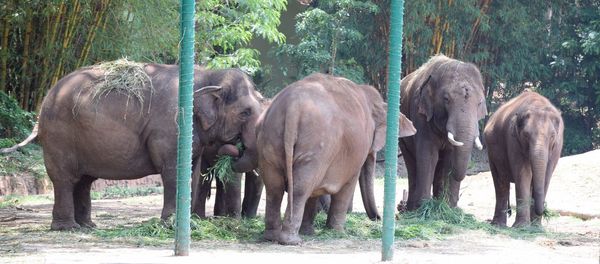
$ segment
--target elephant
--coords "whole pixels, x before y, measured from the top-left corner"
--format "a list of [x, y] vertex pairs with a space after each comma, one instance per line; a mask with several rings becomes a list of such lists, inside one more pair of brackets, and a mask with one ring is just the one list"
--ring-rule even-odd
[[449, 58], [441, 54], [432, 57], [418, 69], [405, 77], [401, 81], [401, 102], [400, 111], [412, 121], [418, 132], [413, 136], [400, 139], [399, 144], [407, 169], [408, 174], [409, 192], [406, 206], [408, 210], [414, 210], [421, 206], [423, 200], [432, 198], [432, 184], [434, 197], [446, 199], [450, 206], [455, 207], [459, 198], [460, 182], [464, 179], [474, 143], [479, 150], [483, 147], [479, 138], [479, 126], [478, 121], [487, 115], [482, 78], [478, 68], [473, 64]]
[[[43, 156], [47, 172], [54, 186], [54, 203], [51, 230], [64, 230], [82, 227], [94, 227], [91, 217], [90, 187], [93, 181], [99, 178], [115, 180], [140, 178], [152, 174], [161, 174], [164, 188], [164, 194], [161, 218], [166, 219], [175, 212], [176, 193], [178, 88], [179, 65], [151, 64], [140, 64], [141, 70], [147, 78], [138, 88], [139, 94], [133, 95], [121, 87], [99, 95], [96, 90], [104, 81], [108, 73], [100, 67], [94, 66], [81, 68], [60, 79], [43, 100], [37, 126], [37, 136], [43, 148]], [[260, 113], [260, 96], [250, 78], [239, 69], [209, 70], [195, 65], [193, 91], [193, 148], [192, 155], [194, 162], [198, 162], [204, 147], [214, 143], [231, 144], [245, 140], [243, 135], [249, 133], [242, 130], [255, 127], [247, 123]]]
[[[194, 162], [192, 189], [193, 187], [192, 208], [192, 212], [201, 217], [206, 217], [205, 213], [206, 199], [209, 197], [211, 189], [211, 182], [201, 180], [203, 174], [207, 173], [209, 168], [214, 165], [219, 155], [228, 155], [234, 157], [235, 161], [232, 165], [234, 181], [226, 184], [217, 179], [216, 183], [217, 187], [214, 211], [214, 216], [228, 216], [236, 218], [242, 217], [247, 218], [256, 217], [258, 208], [264, 185], [261, 178], [258, 175], [255, 170], [258, 166], [257, 162], [256, 145], [256, 125], [259, 117], [269, 106], [272, 101], [259, 95], [259, 107], [251, 117], [247, 120], [247, 126], [242, 129], [242, 138], [244, 142], [244, 146], [241, 151], [234, 145], [226, 143], [222, 144], [214, 144], [206, 147], [200, 159], [203, 161]], [[242, 173], [245, 173], [245, 184], [244, 195], [240, 211], [241, 188], [241, 181]]]
[[564, 126], [560, 111], [554, 107], [548, 99], [533, 91], [526, 91], [501, 106], [490, 118], [484, 130], [484, 138], [487, 148], [496, 197], [495, 211], [492, 224], [499, 226], [506, 226], [509, 203], [510, 182], [515, 183], [517, 210], [516, 219], [512, 227], [528, 226], [533, 222], [540, 225], [544, 209], [544, 203], [551, 177], [559, 159], [563, 144], [563, 136]]
[[[245, 172], [245, 186], [243, 202], [240, 205], [241, 195], [241, 183], [242, 173], [234, 171], [233, 182], [224, 183], [216, 177], [216, 193], [214, 209], [214, 216], [226, 216], [236, 218], [242, 217], [247, 218], [256, 217], [258, 206], [263, 189], [262, 179], [258, 176], [254, 170]], [[192, 186], [198, 190], [197, 195], [192, 198], [192, 212], [202, 218], [206, 217], [205, 208], [207, 199], [210, 195], [211, 191], [212, 180], [204, 180], [203, 177], [194, 175]], [[228, 155], [236, 157], [240, 154], [224, 149], [233, 145], [224, 145], [222, 146], [212, 145], [205, 147], [202, 157], [201, 162], [194, 164], [193, 172], [197, 173], [199, 172], [203, 175], [208, 174], [208, 169], [214, 165], [219, 155]], [[199, 171], [195, 168], [200, 164], [202, 166]]]
[[[363, 201], [369, 217], [373, 218], [378, 216], [373, 193], [373, 176], [376, 156], [376, 152], [382, 148], [385, 142], [386, 124], [386, 105], [376, 89], [367, 85], [358, 85], [349, 80], [319, 73], [315, 73], [289, 85], [277, 94], [269, 107], [259, 118], [256, 129], [258, 161], [258, 167], [266, 189], [266, 206], [264, 239], [287, 245], [299, 244], [302, 240], [297, 233], [311, 235], [314, 231], [313, 223], [317, 198], [325, 194], [331, 194], [331, 202], [326, 223], [327, 227], [337, 230], [343, 230], [346, 217], [346, 212], [358, 180], [361, 187]], [[414, 135], [414, 128], [409, 120], [401, 115], [400, 122], [400, 136]], [[280, 213], [283, 192], [288, 191], [288, 201], [283, 224]]]

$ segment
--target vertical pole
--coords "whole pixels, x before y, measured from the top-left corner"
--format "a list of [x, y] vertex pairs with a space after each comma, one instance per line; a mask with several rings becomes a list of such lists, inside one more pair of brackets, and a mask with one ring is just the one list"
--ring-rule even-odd
[[382, 261], [391, 261], [393, 258], [393, 251], [395, 227], [395, 200], [397, 169], [399, 104], [400, 96], [400, 82], [401, 66], [402, 44], [403, 10], [404, 0], [391, 0], [391, 18], [389, 56], [388, 87], [387, 133], [386, 138], [385, 161], [384, 201], [382, 247]]
[[179, 77], [179, 101], [178, 122], [179, 128], [177, 158], [177, 190], [176, 213], [175, 248], [175, 256], [189, 256], [190, 234], [191, 184], [192, 130], [193, 94], [194, 72], [194, 28], [195, 0], [180, 0], [180, 15], [181, 19], [180, 30], [181, 35]]

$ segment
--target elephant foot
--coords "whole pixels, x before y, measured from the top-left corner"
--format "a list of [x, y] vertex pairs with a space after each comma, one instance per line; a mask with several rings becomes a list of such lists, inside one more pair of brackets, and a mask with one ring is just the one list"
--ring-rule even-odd
[[53, 220], [51, 224], [51, 230], [57, 231], [68, 230], [79, 229], [81, 226], [74, 221], [73, 220], [67, 221], [61, 221]]
[[302, 240], [298, 234], [282, 233], [284, 232], [282, 232], [279, 239], [279, 244], [284, 245], [299, 245], [302, 241]]
[[274, 241], [274, 242], [279, 240], [280, 232], [279, 230], [265, 230], [263, 237], [264, 240], [269, 241]]
[[78, 224], [83, 228], [95, 228], [96, 226], [97, 225], [90, 220], [80, 220], [82, 221], [77, 221]]
[[300, 228], [299, 233], [303, 235], [309, 235], [311, 236], [315, 234], [315, 231], [313, 226], [311, 225], [302, 225]]
[[504, 221], [503, 221], [494, 219], [494, 220], [491, 221], [490, 224], [497, 227], [505, 227], [507, 226], [506, 223], [505, 219]]
[[342, 224], [326, 224], [326, 227], [331, 229], [334, 230], [341, 232], [344, 232], [344, 225]]
[[526, 220], [517, 219], [512, 226], [514, 228], [519, 228], [526, 227], [530, 226], [530, 222]]

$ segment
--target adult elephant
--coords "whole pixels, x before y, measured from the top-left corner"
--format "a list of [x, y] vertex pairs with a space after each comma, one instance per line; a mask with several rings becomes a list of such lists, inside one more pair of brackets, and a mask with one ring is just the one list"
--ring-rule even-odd
[[509, 190], [511, 181], [515, 183], [517, 207], [516, 219], [513, 225], [515, 227], [527, 226], [533, 221], [540, 225], [544, 209], [544, 203], [551, 177], [561, 153], [563, 142], [563, 134], [564, 126], [561, 114], [546, 98], [532, 91], [526, 91], [500, 107], [490, 118], [484, 130], [484, 136], [488, 149], [489, 159], [496, 195], [496, 206], [492, 224], [500, 226], [506, 226], [507, 214], [509, 203]]
[[[298, 232], [312, 235], [316, 201], [322, 194], [331, 194], [331, 202], [326, 223], [327, 227], [343, 231], [347, 209], [359, 177], [363, 200], [369, 214], [377, 214], [372, 185], [376, 153], [385, 144], [386, 118], [386, 105], [375, 88], [365, 85], [358, 85], [346, 79], [315, 73], [284, 88], [274, 99], [257, 126], [257, 138], [259, 170], [265, 185], [267, 197], [264, 238], [284, 244], [297, 244], [301, 242]], [[399, 135], [404, 136], [414, 134], [414, 126], [402, 115]], [[283, 193], [287, 190], [288, 203], [283, 224], [281, 218], [280, 210]]]
[[[116, 75], [120, 75], [123, 71], [109, 72], [102, 65], [82, 68], [59, 80], [44, 99], [39, 116], [37, 136], [43, 148], [46, 169], [54, 187], [54, 201], [51, 229], [58, 230], [95, 226], [91, 219], [91, 208], [90, 189], [92, 182], [98, 178], [115, 180], [140, 178], [152, 174], [161, 173], [164, 189], [164, 198], [161, 218], [166, 219], [175, 212], [176, 177], [178, 90], [178, 65], [150, 64], [137, 64], [138, 68], [127, 66], [125, 71], [138, 77], [138, 82], [132, 82], [127, 85], [115, 85], [110, 89], [101, 88]], [[250, 78], [238, 69], [212, 71], [196, 66], [194, 74], [194, 112], [193, 155], [196, 162], [201, 155], [204, 146], [218, 142], [235, 144], [244, 133], [243, 129], [255, 127], [247, 124], [260, 112], [259, 97]]]
[[473, 143], [481, 150], [478, 121], [484, 117], [487, 113], [481, 74], [476, 66], [472, 64], [449, 58], [443, 55], [438, 55], [431, 58], [417, 70], [401, 80], [401, 112], [412, 120], [417, 130], [415, 136], [400, 139], [400, 146], [407, 168], [409, 184], [409, 195], [407, 203], [407, 210], [413, 210], [419, 207], [424, 199], [431, 198], [432, 184], [435, 197], [445, 197], [451, 206], [456, 206], [459, 198], [460, 181], [465, 177], [467, 166], [470, 159]]

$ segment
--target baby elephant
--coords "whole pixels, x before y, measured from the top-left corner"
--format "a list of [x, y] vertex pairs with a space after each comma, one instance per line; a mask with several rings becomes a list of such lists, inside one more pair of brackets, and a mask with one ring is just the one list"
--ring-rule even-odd
[[[331, 194], [331, 202], [326, 223], [327, 227], [342, 231], [346, 220], [346, 213], [359, 177], [363, 201], [368, 212], [376, 210], [372, 185], [376, 152], [382, 148], [385, 142], [386, 126], [386, 105], [375, 88], [365, 85], [358, 85], [346, 79], [315, 73], [286, 87], [276, 97], [257, 125], [257, 142], [259, 158], [259, 169], [265, 185], [267, 198], [266, 205], [264, 239], [286, 244], [298, 244], [302, 241], [298, 234], [314, 234], [313, 224], [317, 199], [324, 194]], [[400, 121], [400, 136], [413, 135], [416, 131], [411, 122], [402, 115]], [[287, 189], [288, 201], [283, 224], [280, 213], [283, 194]]]
[[494, 183], [496, 198], [495, 212], [492, 224], [500, 226], [506, 226], [507, 214], [509, 203], [509, 182], [514, 182], [516, 187], [517, 209], [516, 220], [512, 227], [528, 226], [533, 221], [537, 224], [541, 224], [541, 220], [544, 209], [544, 203], [551, 177], [561, 153], [563, 142], [563, 131], [564, 127], [560, 112], [544, 97], [532, 91], [526, 91], [500, 107], [490, 118], [485, 128], [484, 135], [487, 144], [490, 166]]

